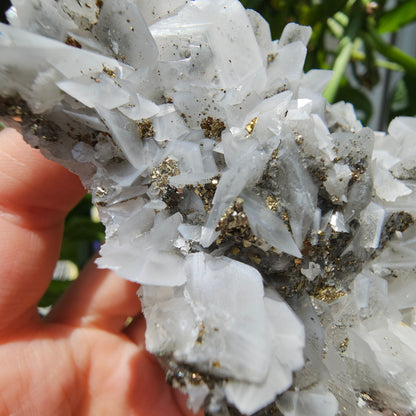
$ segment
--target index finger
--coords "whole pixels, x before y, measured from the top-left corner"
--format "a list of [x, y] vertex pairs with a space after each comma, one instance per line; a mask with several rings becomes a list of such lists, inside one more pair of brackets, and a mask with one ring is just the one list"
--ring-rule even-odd
[[67, 213], [77, 202], [85, 192], [78, 178], [61, 166], [44, 158], [39, 151], [31, 148], [17, 131], [5, 128], [0, 134], [0, 236], [0, 251], [1, 255], [0, 268], [0, 334], [6, 331], [12, 326], [16, 328], [38, 319], [36, 306], [40, 298], [47, 288], [59, 255], [64, 220]]

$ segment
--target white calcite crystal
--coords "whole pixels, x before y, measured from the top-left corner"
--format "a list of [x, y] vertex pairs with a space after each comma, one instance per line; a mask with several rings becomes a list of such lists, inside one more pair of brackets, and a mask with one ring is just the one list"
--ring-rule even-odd
[[[300, 321], [287, 304], [274, 292], [264, 295], [262, 278], [259, 272], [250, 266], [226, 257], [214, 257], [202, 252], [187, 255], [185, 267], [186, 283], [178, 287], [142, 286], [140, 292], [144, 313], [147, 320], [146, 345], [149, 351], [158, 355], [169, 356], [177, 362], [197, 367], [199, 371], [221, 378], [227, 400], [245, 414], [251, 414], [273, 400], [277, 395], [290, 387], [292, 383], [292, 371], [303, 367], [304, 328]], [[208, 384], [204, 391], [209, 394]], [[205, 384], [201, 379], [199, 386]]]
[[237, 0], [14, 0], [8, 15], [10, 25], [0, 25], [0, 76], [1, 106], [9, 115], [20, 114], [26, 141], [79, 175], [91, 193], [107, 231], [97, 264], [114, 270], [122, 277], [142, 284], [139, 293], [147, 323], [146, 348], [160, 359], [170, 383], [189, 394], [189, 407], [219, 416], [236, 415], [332, 416], [409, 415], [416, 413], [416, 234], [413, 217], [416, 213], [416, 120], [404, 117], [394, 119], [385, 135], [361, 126], [350, 103], [328, 104], [321, 95], [332, 73], [318, 69], [302, 73], [311, 29], [289, 23], [278, 40], [272, 41], [267, 22], [253, 10], [245, 10]]

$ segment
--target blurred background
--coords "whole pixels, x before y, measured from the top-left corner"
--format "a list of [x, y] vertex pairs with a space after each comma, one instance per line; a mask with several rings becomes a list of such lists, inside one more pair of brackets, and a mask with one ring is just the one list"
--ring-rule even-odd
[[[290, 22], [312, 26], [313, 34], [308, 46], [308, 53], [304, 70], [320, 68], [334, 70], [334, 75], [324, 93], [326, 99], [331, 103], [343, 100], [353, 103], [362, 122], [375, 130], [386, 130], [390, 120], [399, 115], [416, 116], [416, 0], [382, 0], [378, 1], [360, 0], [240, 0], [245, 7], [256, 10], [269, 22], [273, 39], [278, 39], [285, 25]], [[100, 222], [95, 208], [91, 206], [91, 199], [87, 195], [67, 217], [61, 255], [48, 291], [41, 301], [40, 306], [47, 306], [53, 304], [66, 288], [78, 275], [79, 271], [97, 250], [104, 237], [104, 228]], [[1, 21], [6, 22], [5, 12], [10, 6], [9, 1], [1, 1]]]
[[325, 93], [328, 102], [347, 101], [353, 103], [362, 122], [376, 130], [385, 130], [391, 119], [398, 115], [416, 115], [416, 0], [387, 0], [383, 1], [351, 0], [240, 0], [245, 7], [255, 9], [269, 22], [273, 38], [277, 39], [287, 22], [294, 22], [312, 27], [313, 33], [308, 46], [308, 54], [305, 66], [305, 72], [313, 68], [334, 69], [334, 76]]

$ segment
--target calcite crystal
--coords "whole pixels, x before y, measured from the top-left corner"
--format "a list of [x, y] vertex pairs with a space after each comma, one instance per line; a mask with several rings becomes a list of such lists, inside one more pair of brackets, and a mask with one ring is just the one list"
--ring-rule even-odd
[[0, 25], [0, 88], [2, 112], [21, 116], [26, 140], [46, 155], [78, 174], [91, 193], [107, 231], [98, 266], [115, 270], [120, 277], [141, 283], [139, 294], [147, 322], [146, 348], [160, 359], [170, 383], [188, 393], [190, 407], [220, 416], [243, 414], [296, 416], [409, 415], [416, 413], [416, 308], [415, 249], [416, 119], [402, 117], [392, 121], [387, 134], [373, 132], [358, 121], [352, 105], [341, 102], [330, 106], [321, 95], [332, 73], [322, 70], [302, 71], [311, 30], [292, 23], [286, 26], [279, 40], [272, 41], [268, 24], [253, 10], [245, 10], [237, 0], [83, 0], [14, 0], [8, 15], [10, 25]]

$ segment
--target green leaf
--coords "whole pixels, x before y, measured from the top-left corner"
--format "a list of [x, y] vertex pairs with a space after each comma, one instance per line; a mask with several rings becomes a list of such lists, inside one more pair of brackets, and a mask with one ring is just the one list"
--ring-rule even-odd
[[394, 89], [390, 111], [389, 118], [391, 119], [397, 116], [416, 116], [416, 78], [407, 74], [400, 80], [399, 80]]
[[60, 259], [73, 261], [80, 269], [85, 265], [92, 256], [97, 248], [94, 243], [104, 240], [104, 234], [105, 230], [104, 226], [100, 223], [95, 222], [91, 220], [91, 195], [86, 195], [72, 211], [68, 215], [65, 222], [65, 228], [61, 248]]
[[378, 29], [379, 33], [388, 33], [395, 32], [402, 27], [416, 20], [416, 0], [407, 0], [384, 14], [379, 20], [378, 25]]
[[88, 240], [92, 242], [97, 240], [100, 241], [104, 239], [105, 227], [100, 223], [96, 223], [92, 221], [88, 218], [78, 217], [74, 217], [69, 221], [68, 221], [65, 228], [64, 239], [75, 240]]
[[263, 0], [240, 0], [240, 1], [243, 5], [245, 8], [254, 9], [255, 9], [261, 5], [262, 1]]
[[69, 286], [71, 283], [71, 281], [57, 281], [53, 280], [50, 284], [47, 291], [46, 292], [41, 299], [38, 305], [38, 306], [43, 307], [44, 307], [55, 304], [56, 302], [59, 298]]
[[393, 113], [397, 113], [404, 110], [408, 107], [409, 103], [409, 96], [406, 85], [405, 81], [401, 78], [397, 83], [394, 89], [391, 105], [391, 110]]
[[367, 21], [367, 29], [365, 33], [363, 31], [362, 35], [369, 47], [376, 49], [379, 53], [386, 57], [390, 61], [399, 64], [409, 76], [416, 78], [416, 59], [413, 57], [405, 53], [400, 49], [386, 42], [383, 38], [374, 27], [374, 22], [369, 18]]
[[64, 240], [61, 247], [60, 260], [69, 260], [75, 263], [80, 270], [91, 258], [94, 254], [93, 246], [91, 242], [86, 240], [78, 241]]
[[333, 75], [330, 81], [327, 85], [323, 93], [324, 98], [330, 103], [333, 103], [335, 99], [342, 80], [343, 79], [346, 68], [350, 61], [351, 55], [353, 48], [353, 44], [352, 40], [348, 37], [344, 37], [340, 43], [341, 48], [335, 60], [333, 67]]
[[71, 218], [76, 217], [82, 216], [88, 218], [90, 218], [90, 212], [92, 205], [92, 198], [90, 194], [86, 194], [81, 200], [71, 211], [67, 216], [66, 219], [67, 222], [71, 220]]

